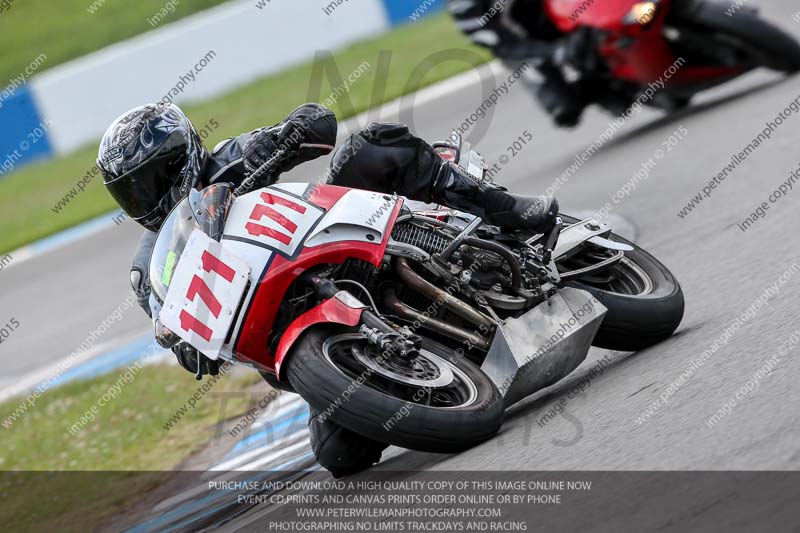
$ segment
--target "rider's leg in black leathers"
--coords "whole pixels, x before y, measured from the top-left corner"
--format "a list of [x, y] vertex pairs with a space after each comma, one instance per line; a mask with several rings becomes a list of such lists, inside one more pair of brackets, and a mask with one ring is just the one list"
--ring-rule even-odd
[[479, 180], [461, 171], [457, 166], [442, 160], [428, 143], [410, 133], [405, 125], [373, 123], [365, 130], [351, 136], [336, 152], [331, 164], [333, 184], [388, 193], [396, 193], [418, 201], [438, 203], [479, 216], [489, 223], [512, 230], [526, 230], [534, 232], [545, 232], [554, 224], [558, 209], [556, 198], [537, 196], [530, 197], [511, 194], [502, 187]]

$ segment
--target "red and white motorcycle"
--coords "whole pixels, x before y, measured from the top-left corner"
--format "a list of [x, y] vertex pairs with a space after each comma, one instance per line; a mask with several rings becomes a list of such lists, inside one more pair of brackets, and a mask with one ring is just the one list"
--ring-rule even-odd
[[[221, 359], [256, 368], [271, 385], [297, 393], [336, 423], [378, 441], [428, 452], [457, 452], [490, 438], [499, 430], [507, 406], [565, 377], [583, 361], [591, 345], [630, 351], [646, 348], [672, 335], [683, 317], [684, 301], [680, 286], [668, 269], [643, 250], [612, 233], [611, 229], [598, 221], [561, 218], [553, 230], [543, 235], [512, 234], [485, 224], [477, 217], [448, 209], [413, 210], [399, 197], [329, 185], [279, 183], [237, 196], [230, 185], [216, 185], [194, 192], [174, 209], [160, 230], [150, 264], [156, 337], [167, 347], [183, 339], [211, 359]], [[482, 179], [486, 166], [481, 157], [458, 141], [435, 146], [441, 155]], [[278, 164], [279, 153], [264, 168]]]

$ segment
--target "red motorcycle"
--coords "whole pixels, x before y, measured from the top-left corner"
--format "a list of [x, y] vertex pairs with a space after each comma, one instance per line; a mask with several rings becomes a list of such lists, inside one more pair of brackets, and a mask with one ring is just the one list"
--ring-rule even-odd
[[647, 101], [652, 105], [672, 109], [687, 105], [692, 96], [703, 90], [730, 80], [760, 66], [788, 73], [800, 71], [800, 45], [793, 37], [759, 17], [756, 10], [745, 6], [734, 8], [732, 3], [722, 4], [701, 0], [545, 0], [546, 11], [558, 29], [565, 33], [585, 31], [590, 34], [595, 49], [603, 60], [598, 71], [585, 74], [604, 79], [611, 90], [627, 94], [631, 101], [648, 88], [658, 92], [657, 98]]
[[[247, 182], [236, 191], [228, 183], [193, 192], [174, 208], [159, 232], [151, 260], [150, 275], [156, 339], [167, 348], [183, 339], [206, 356], [256, 368], [275, 387], [298, 393], [326, 418], [377, 441], [430, 452], [457, 452], [488, 439], [500, 429], [505, 407], [565, 377], [584, 360], [591, 345], [630, 351], [648, 347], [670, 336], [682, 321], [684, 302], [680, 286], [667, 268], [643, 250], [612, 233], [611, 228], [594, 220], [562, 219], [544, 235], [521, 235], [483, 224], [480, 218], [447, 209], [411, 208], [400, 197], [321, 184], [281, 183], [247, 192]], [[487, 167], [479, 154], [465, 149], [456, 134], [453, 142], [436, 145], [440, 155], [482, 179]], [[278, 168], [284, 154], [279, 153], [261, 168]]]

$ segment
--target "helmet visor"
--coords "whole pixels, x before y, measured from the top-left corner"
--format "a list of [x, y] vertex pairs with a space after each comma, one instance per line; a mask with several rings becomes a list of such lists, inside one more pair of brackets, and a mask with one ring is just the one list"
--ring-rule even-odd
[[187, 157], [184, 151], [176, 149], [165, 153], [158, 153], [143, 163], [119, 177], [106, 183], [107, 190], [124, 211], [132, 218], [138, 221], [142, 219], [153, 212], [155, 207], [159, 207], [164, 215], [171, 209], [173, 205], [163, 205], [162, 199], [169, 197], [172, 186], [176, 181], [186, 162]]

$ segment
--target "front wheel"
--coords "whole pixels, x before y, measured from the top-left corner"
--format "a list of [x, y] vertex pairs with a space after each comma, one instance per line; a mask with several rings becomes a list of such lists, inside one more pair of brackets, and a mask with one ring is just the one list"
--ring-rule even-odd
[[329, 326], [317, 326], [306, 332], [293, 348], [289, 356], [286, 371], [287, 377], [293, 388], [323, 416], [348, 429], [377, 441], [425, 452], [456, 453], [486, 441], [498, 432], [503, 420], [504, 406], [501, 396], [492, 381], [477, 367], [464, 357], [459, 357], [445, 346], [423, 338], [423, 346], [418, 356], [409, 362], [383, 353], [360, 334]]
[[720, 35], [729, 43], [751, 57], [758, 65], [788, 73], [800, 72], [800, 43], [791, 35], [760, 17], [754, 10], [742, 9], [732, 15], [728, 13], [731, 7], [728, 3], [722, 3], [706, 1], [699, 1], [694, 3], [691, 11], [686, 16], [685, 23], [702, 30], [711, 35]]
[[[594, 346], [613, 350], [636, 351], [649, 347], [671, 336], [679, 326], [683, 317], [685, 304], [681, 287], [671, 271], [654, 257], [638, 246], [612, 233], [609, 240], [631, 246], [635, 250], [624, 252], [623, 258], [613, 263], [613, 258], [618, 252], [590, 244], [583, 248], [578, 254], [558, 263], [559, 272], [577, 272], [606, 261], [611, 264], [607, 269], [573, 277], [564, 284], [590, 292], [607, 308], [608, 312], [593, 342]], [[570, 224], [578, 220], [562, 216]]]

